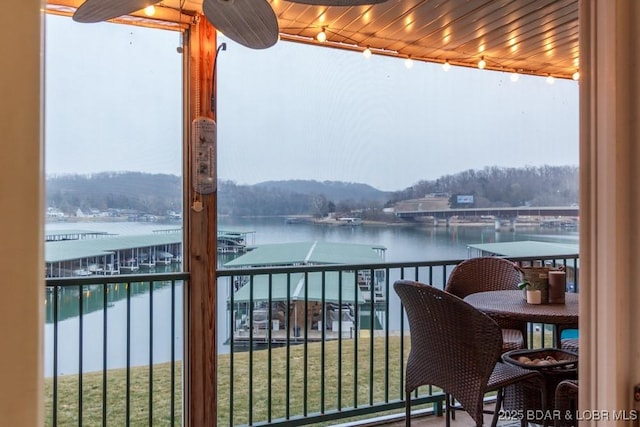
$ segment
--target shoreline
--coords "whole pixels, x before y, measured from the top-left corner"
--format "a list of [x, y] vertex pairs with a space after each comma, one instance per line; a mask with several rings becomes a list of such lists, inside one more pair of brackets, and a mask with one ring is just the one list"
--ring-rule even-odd
[[[496, 221], [492, 220], [479, 221], [477, 220], [473, 221], [454, 219], [448, 222], [448, 226], [446, 220], [430, 221], [417, 221], [413, 222], [401, 221], [388, 221], [362, 220], [360, 225], [373, 226], [402, 227], [413, 227], [417, 226], [424, 227], [433, 227], [437, 228], [444, 227], [495, 227]], [[309, 218], [308, 221], [301, 221], [301, 223], [315, 224], [320, 225], [351, 227], [360, 226], [341, 223], [334, 218], [323, 218], [321, 219]], [[523, 227], [538, 227], [543, 228], [541, 219], [531, 219], [516, 221], [513, 225]], [[506, 221], [502, 220], [499, 228], [508, 228], [512, 226]]]
[[[291, 220], [288, 224], [292, 225], [301, 224], [307, 224], [322, 225], [334, 227], [357, 227], [361, 226], [380, 227], [431, 227], [436, 228], [445, 227], [495, 227], [496, 221], [492, 219], [480, 220], [451, 219], [447, 225], [445, 220], [408, 221], [396, 220], [394, 216], [391, 220], [372, 220], [364, 219], [356, 224], [342, 222], [334, 217], [315, 218], [307, 215], [276, 215], [272, 216], [240, 216], [235, 218], [249, 219], [254, 218], [280, 218], [284, 221]], [[45, 218], [45, 224], [86, 223], [106, 222], [111, 223], [143, 223], [182, 226], [182, 221], [170, 220], [159, 218], [154, 221], [133, 221], [128, 217], [68, 217], [55, 219]], [[545, 228], [543, 224], [546, 217], [528, 217], [516, 221], [513, 225], [521, 227], [536, 227]], [[509, 228], [513, 226], [507, 220], [501, 220], [500, 228]], [[219, 216], [218, 219], [233, 218], [229, 216]], [[567, 228], [549, 226], [548, 228]]]

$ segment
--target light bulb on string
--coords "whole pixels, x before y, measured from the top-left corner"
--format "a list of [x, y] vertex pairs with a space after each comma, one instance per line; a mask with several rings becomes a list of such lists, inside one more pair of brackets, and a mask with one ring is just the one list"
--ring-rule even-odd
[[580, 75], [579, 71], [577, 71], [573, 73], [572, 77], [574, 81], [578, 81], [580, 77]]
[[517, 82], [519, 79], [519, 74], [516, 72], [512, 72], [510, 76], [510, 80], [513, 82]]
[[482, 57], [480, 61], [479, 61], [477, 65], [479, 69], [484, 69], [486, 67], [486, 63], [484, 59], [484, 57]]
[[413, 66], [413, 61], [411, 57], [410, 56], [405, 59], [405, 66], [407, 69], [411, 69]]
[[552, 84], [554, 84], [555, 80], [553, 76], [549, 74], [546, 79], [546, 82], [551, 85]]
[[150, 17], [155, 15], [155, 6], [153, 5], [152, 5], [145, 7], [144, 10], [145, 15]]
[[451, 67], [451, 66], [447, 59], [442, 65], [442, 67], [445, 72], [449, 71]]
[[325, 31], [325, 30], [324, 26], [321, 31], [317, 34], [316, 38], [319, 42], [323, 43], [324, 42], [327, 40], [327, 35]]
[[372, 52], [369, 47], [366, 47], [363, 51], [363, 56], [368, 59], [369, 58], [372, 56]]

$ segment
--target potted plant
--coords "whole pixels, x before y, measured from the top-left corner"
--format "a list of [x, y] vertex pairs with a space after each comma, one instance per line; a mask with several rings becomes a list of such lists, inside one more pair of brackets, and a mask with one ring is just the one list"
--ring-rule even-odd
[[527, 303], [532, 304], [542, 304], [542, 290], [539, 285], [534, 282], [531, 282], [526, 279], [517, 286], [523, 290]]
[[[548, 276], [551, 269], [550, 267], [537, 266], [535, 267], [524, 267], [520, 268], [522, 275], [522, 281], [519, 287], [524, 290], [524, 295], [526, 300], [526, 290], [536, 290], [540, 292], [540, 302], [536, 304], [548, 304], [548, 282], [549, 284]], [[535, 294], [531, 296], [535, 299], [537, 298]]]

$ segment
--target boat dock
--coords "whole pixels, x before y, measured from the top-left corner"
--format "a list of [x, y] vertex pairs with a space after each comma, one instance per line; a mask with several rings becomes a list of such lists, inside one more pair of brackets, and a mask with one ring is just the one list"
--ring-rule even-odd
[[68, 230], [57, 230], [54, 232], [45, 232], [45, 242], [61, 241], [78, 240], [84, 239], [99, 238], [109, 236], [109, 233], [105, 232], [96, 231], [88, 230], [83, 230], [72, 229]]
[[[244, 231], [222, 230], [218, 230], [217, 235], [217, 252], [224, 254], [237, 254], [247, 252], [247, 244], [253, 245], [255, 241], [255, 231]], [[251, 242], [247, 242], [250, 238]]]
[[77, 230], [67, 230], [63, 232], [49, 232], [46, 236], [45, 251], [46, 277], [67, 277], [101, 275], [110, 275], [134, 273], [140, 270], [147, 272], [151, 270], [173, 271], [173, 264], [180, 265], [182, 258], [182, 229], [173, 229], [151, 234], [141, 235], [128, 235], [124, 236], [98, 232]]
[[[231, 311], [228, 338], [240, 346], [246, 345], [283, 344], [289, 342], [319, 341], [354, 337], [356, 324], [361, 329], [373, 324], [376, 330], [384, 317], [384, 306], [386, 299], [382, 286], [385, 280], [384, 271], [367, 269], [359, 271], [328, 271], [306, 274], [300, 273], [265, 275], [238, 274], [229, 288], [233, 294], [228, 297], [227, 309]], [[318, 241], [258, 245], [246, 253], [223, 265], [228, 268], [241, 268], [304, 265], [372, 264], [383, 261], [386, 248], [380, 245], [350, 244]], [[376, 309], [374, 313], [369, 310], [372, 294]]]

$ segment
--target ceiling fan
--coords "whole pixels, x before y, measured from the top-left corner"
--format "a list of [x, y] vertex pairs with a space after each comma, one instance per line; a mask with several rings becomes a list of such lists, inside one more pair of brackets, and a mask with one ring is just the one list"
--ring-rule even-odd
[[[260, 49], [268, 48], [277, 42], [279, 31], [277, 18], [268, 0], [203, 0], [203, 12], [210, 23], [230, 39], [249, 48]], [[76, 11], [73, 16], [74, 21], [85, 23], [93, 23], [108, 20], [140, 10], [148, 6], [160, 3], [161, 0], [86, 0]], [[292, 2], [310, 5], [333, 6], [355, 6], [382, 3], [388, 0], [287, 0]]]

